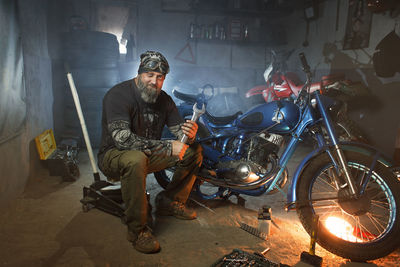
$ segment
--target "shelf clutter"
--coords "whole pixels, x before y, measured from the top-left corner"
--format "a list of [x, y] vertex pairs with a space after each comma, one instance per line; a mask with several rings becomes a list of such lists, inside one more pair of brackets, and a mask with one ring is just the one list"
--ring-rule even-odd
[[209, 0], [194, 0], [190, 1], [184, 0], [162, 0], [162, 11], [167, 12], [187, 13], [195, 15], [193, 20], [187, 24], [187, 37], [189, 41], [198, 41], [211, 43], [226, 44], [232, 43], [242, 45], [246, 44], [257, 45], [282, 45], [286, 44], [286, 33], [284, 28], [275, 21], [285, 17], [293, 12], [293, 8], [284, 1], [272, 0], [274, 1], [256, 0], [223, 0], [219, 1]]
[[286, 43], [286, 31], [281, 27], [269, 24], [269, 23], [258, 18], [253, 19], [233, 17], [225, 17], [219, 20], [205, 19], [204, 18], [198, 19], [197, 17], [197, 22], [191, 22], [188, 28], [188, 39], [194, 41], [218, 43], [222, 44], [226, 43], [262, 45], [281, 45]]

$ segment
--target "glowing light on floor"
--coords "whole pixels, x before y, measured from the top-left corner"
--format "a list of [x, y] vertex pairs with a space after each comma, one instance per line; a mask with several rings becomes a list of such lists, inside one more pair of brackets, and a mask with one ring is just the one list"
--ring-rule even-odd
[[354, 228], [350, 223], [345, 220], [341, 218], [331, 216], [330, 218], [329, 216], [325, 222], [325, 226], [331, 233], [344, 240], [352, 242], [361, 242], [363, 241], [355, 236], [354, 235]]

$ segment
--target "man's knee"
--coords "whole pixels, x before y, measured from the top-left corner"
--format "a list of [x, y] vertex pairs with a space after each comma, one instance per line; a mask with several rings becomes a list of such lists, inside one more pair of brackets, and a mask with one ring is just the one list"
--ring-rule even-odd
[[124, 169], [129, 168], [129, 169], [134, 168], [139, 168], [142, 170], [147, 170], [147, 167], [149, 163], [148, 157], [142, 152], [140, 151], [129, 150], [122, 154], [119, 160], [119, 167], [120, 169]]
[[195, 162], [199, 165], [201, 164], [202, 160], [202, 150], [203, 150], [200, 144], [196, 143], [195, 143], [191, 145], [190, 145], [186, 151], [185, 155], [185, 159]]

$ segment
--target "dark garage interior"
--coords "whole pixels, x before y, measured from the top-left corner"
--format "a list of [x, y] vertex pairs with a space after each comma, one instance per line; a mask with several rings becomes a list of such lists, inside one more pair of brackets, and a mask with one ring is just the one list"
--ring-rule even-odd
[[[141, 54], [148, 50], [161, 52], [167, 58], [170, 68], [162, 88], [180, 108], [186, 104], [175, 92], [193, 95], [206, 91], [208, 113], [219, 123], [232, 126], [232, 115], [266, 105], [269, 101], [302, 105], [293, 101], [306, 80], [306, 73], [298, 54], [305, 53], [313, 81], [322, 95], [327, 94], [345, 105], [346, 121], [355, 132], [354, 136], [368, 154], [372, 147], [381, 153], [369, 157], [387, 176], [385, 181], [395, 189], [400, 189], [400, 2], [394, 0], [103, 0], [0, 0], [0, 152], [0, 266], [313, 266], [301, 255], [303, 251], [311, 257], [322, 259], [322, 266], [400, 266], [399, 236], [390, 238], [388, 253], [381, 257], [365, 260], [351, 259], [317, 244], [314, 250], [310, 244], [313, 229], [304, 229], [296, 211], [302, 204], [289, 202], [292, 180], [297, 174], [296, 170], [316, 147], [316, 140], [304, 138], [284, 169], [288, 176], [287, 185], [270, 193], [254, 195], [229, 190], [211, 199], [198, 198], [193, 190], [186, 204], [197, 212], [197, 219], [192, 221], [160, 216], [154, 213], [156, 196], [162, 189], [156, 176], [148, 173], [146, 189], [150, 196], [155, 221], [153, 231], [163, 249], [157, 254], [144, 254], [136, 251], [126, 239], [126, 228], [123, 214], [119, 209], [114, 215], [91, 202], [81, 201], [99, 193], [99, 187], [91, 193], [85, 192], [97, 178], [104, 182], [109, 178], [97, 169], [97, 154], [101, 141], [102, 100], [107, 91], [118, 83], [132, 79], [137, 75]], [[400, 233], [400, 191], [390, 190], [384, 195], [393, 201], [389, 206], [391, 233], [378, 233], [389, 236]], [[261, 237], [259, 211], [264, 206], [271, 207], [267, 239]], [[79, 117], [67, 73], [73, 78], [89, 138], [85, 140], [85, 130]], [[380, 242], [378, 234], [361, 232], [361, 243]], [[297, 138], [295, 133], [285, 132], [284, 141], [277, 146], [279, 157], [290, 138]], [[232, 258], [235, 250], [249, 256], [245, 260]], [[360, 205], [371, 207], [373, 200], [361, 197]], [[290, 83], [283, 79], [291, 79], [291, 95], [282, 96]], [[277, 115], [283, 107], [278, 103], [278, 112], [271, 109], [269, 116]], [[265, 79], [267, 67], [273, 67], [273, 72]], [[286, 211], [290, 204], [296, 204], [292, 211]], [[374, 177], [376, 172], [371, 170], [367, 176]], [[374, 221], [380, 227], [384, 219]]]

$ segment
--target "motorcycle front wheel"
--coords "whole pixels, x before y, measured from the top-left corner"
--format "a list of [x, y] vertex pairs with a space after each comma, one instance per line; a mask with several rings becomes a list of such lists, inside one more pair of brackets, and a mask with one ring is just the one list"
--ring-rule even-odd
[[[319, 218], [317, 233], [317, 242], [327, 250], [339, 256], [356, 261], [364, 261], [377, 259], [387, 255], [395, 250], [399, 246], [400, 226], [400, 214], [399, 210], [400, 204], [400, 189], [399, 182], [389, 170], [379, 163], [375, 167], [365, 189], [365, 193], [357, 199], [350, 199], [346, 197], [347, 191], [335, 182], [333, 175], [335, 171], [330, 157], [325, 153], [316, 157], [306, 168], [301, 175], [296, 192], [297, 196], [296, 209], [305, 230], [311, 235], [313, 228], [313, 219], [317, 214]], [[345, 152], [347, 163], [353, 178], [359, 183], [371, 171], [369, 167], [373, 158], [354, 152]]]

